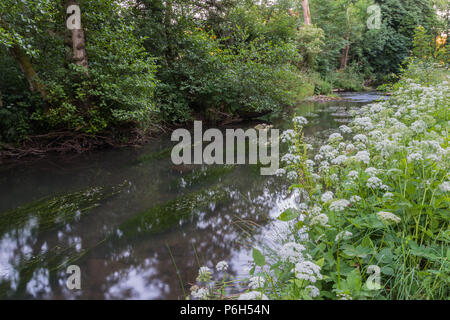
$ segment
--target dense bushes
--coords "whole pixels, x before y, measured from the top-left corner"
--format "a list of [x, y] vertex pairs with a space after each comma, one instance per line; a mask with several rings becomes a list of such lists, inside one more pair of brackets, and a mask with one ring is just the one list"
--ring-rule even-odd
[[[86, 32], [86, 48], [88, 63], [88, 69], [77, 65], [67, 58], [67, 49], [65, 45], [66, 30], [62, 4], [49, 1], [24, 8], [24, 4], [13, 1], [1, 4], [1, 18], [4, 26], [9, 26], [3, 31], [1, 39], [4, 46], [0, 51], [2, 81], [0, 83], [0, 90], [6, 110], [1, 110], [0, 123], [0, 141], [17, 141], [22, 139], [28, 134], [60, 130], [96, 134], [115, 128], [134, 126], [148, 126], [150, 118], [155, 116], [156, 107], [153, 96], [156, 66], [154, 61], [143, 48], [141, 39], [135, 37], [133, 24], [121, 17], [119, 12], [125, 10], [113, 1], [78, 1], [83, 11], [82, 24]], [[10, 54], [14, 46], [23, 52], [36, 73], [36, 81], [40, 83], [45, 93], [44, 100], [39, 94], [30, 92], [21, 70]], [[24, 22], [18, 12], [26, 13], [30, 20]]]

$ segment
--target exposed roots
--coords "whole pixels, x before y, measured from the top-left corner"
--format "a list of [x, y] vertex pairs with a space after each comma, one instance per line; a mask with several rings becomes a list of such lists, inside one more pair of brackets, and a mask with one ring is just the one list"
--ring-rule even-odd
[[84, 133], [80, 133], [68, 131], [61, 131], [38, 135], [30, 136], [18, 145], [13, 145], [5, 144], [0, 142], [0, 159], [7, 159], [16, 160], [24, 158], [41, 158], [51, 154], [79, 154], [98, 149], [112, 147], [116, 148], [121, 147], [139, 147], [150, 139], [150, 134], [147, 132], [143, 132], [136, 130], [129, 132], [125, 132], [121, 137], [125, 139], [119, 139], [111, 134], [103, 135], [93, 135]]

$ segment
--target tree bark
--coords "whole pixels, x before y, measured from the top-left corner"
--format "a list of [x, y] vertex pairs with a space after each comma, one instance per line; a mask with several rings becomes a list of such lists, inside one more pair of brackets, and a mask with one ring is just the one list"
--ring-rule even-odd
[[340, 68], [341, 70], [345, 70], [347, 66], [348, 60], [349, 51], [350, 47], [349, 41], [347, 38], [347, 44], [344, 49], [342, 55], [341, 60], [341, 64]]
[[[74, 63], [85, 68], [87, 73], [88, 67], [88, 63], [86, 51], [86, 44], [84, 31], [80, 22], [80, 28], [69, 30], [71, 29], [67, 29], [66, 35], [66, 39], [65, 43], [70, 47], [69, 52], [69, 60]], [[78, 2], [75, 0], [65, 0], [65, 9], [66, 15], [65, 24], [70, 16], [71, 16], [73, 12], [67, 13], [67, 8], [71, 5], [77, 5], [78, 7]]]
[[310, 10], [309, 5], [309, 1], [307, 0], [302, 0], [302, 4], [304, 19], [304, 25], [310, 25], [312, 24]]

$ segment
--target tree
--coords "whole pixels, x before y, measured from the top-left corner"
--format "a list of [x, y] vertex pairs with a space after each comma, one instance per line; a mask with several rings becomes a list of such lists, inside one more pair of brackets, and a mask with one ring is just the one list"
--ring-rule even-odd
[[304, 25], [310, 25], [312, 24], [311, 19], [310, 9], [309, 5], [309, 1], [307, 0], [302, 0], [302, 4], [304, 19]]

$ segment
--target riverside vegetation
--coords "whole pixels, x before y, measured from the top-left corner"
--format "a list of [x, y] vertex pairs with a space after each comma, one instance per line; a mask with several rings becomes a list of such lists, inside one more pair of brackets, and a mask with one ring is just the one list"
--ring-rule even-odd
[[[298, 193], [298, 200], [295, 206], [284, 211], [278, 218], [276, 235], [269, 244], [263, 242], [259, 248], [253, 248], [253, 261], [248, 279], [238, 282], [249, 290], [239, 295], [239, 299], [447, 299], [450, 271], [449, 225], [450, 219], [450, 154], [449, 141], [450, 71], [432, 59], [411, 58], [400, 79], [392, 88], [390, 99], [365, 106], [357, 113], [349, 126], [343, 125], [316, 149], [304, 142], [302, 130], [308, 121], [302, 117], [293, 118], [293, 128], [284, 132], [281, 139], [290, 147], [280, 160], [286, 165], [277, 172], [293, 182], [291, 189]], [[203, 285], [192, 287], [191, 297], [203, 299], [225, 297], [224, 289], [235, 284], [226, 277], [213, 281], [212, 271], [206, 266], [199, 270], [198, 281]], [[415, 53], [422, 57], [427, 45], [420, 42], [424, 30], [417, 28]], [[219, 273], [226, 269], [226, 262], [220, 262], [216, 268]]]

